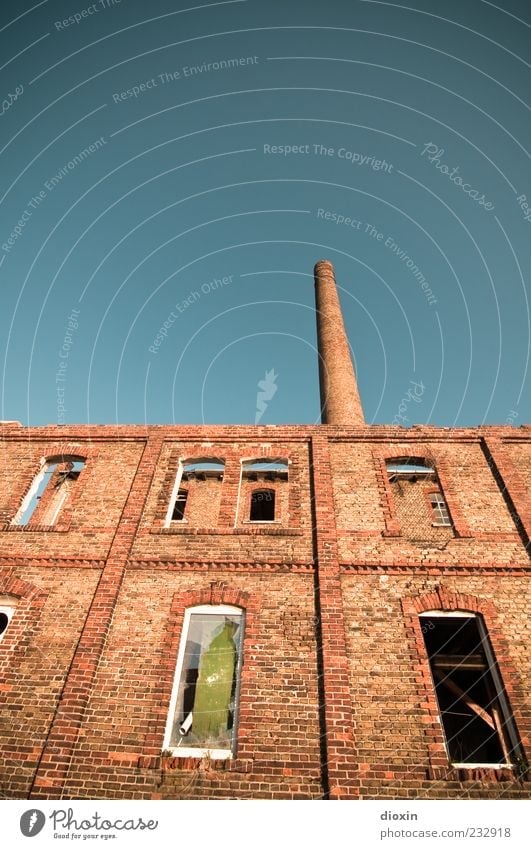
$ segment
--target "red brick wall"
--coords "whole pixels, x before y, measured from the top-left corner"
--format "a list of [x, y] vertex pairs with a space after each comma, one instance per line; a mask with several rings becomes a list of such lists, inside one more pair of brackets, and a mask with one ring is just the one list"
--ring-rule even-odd
[[100, 573], [98, 568], [72, 569], [66, 562], [59, 568], [41, 568], [27, 564], [22, 568], [0, 569], [0, 596], [16, 604], [16, 612], [0, 643], [0, 795], [10, 798], [27, 798], [31, 783], [89, 607]]
[[[0, 489], [4, 524], [0, 529], [0, 597], [16, 596], [17, 610], [0, 644], [0, 691], [5, 708], [0, 721], [2, 794], [11, 797], [227, 797], [443, 797], [529, 795], [529, 786], [508, 780], [508, 775], [456, 775], [445, 766], [426, 680], [426, 662], [419, 653], [414, 601], [439, 587], [439, 598], [463, 598], [487, 611], [493, 644], [522, 738], [529, 734], [529, 714], [524, 695], [528, 670], [527, 593], [529, 514], [530, 429], [494, 428], [466, 430], [384, 427], [74, 427], [22, 429], [9, 425], [0, 444]], [[185, 599], [202, 598], [211, 596], [249, 608], [238, 753], [232, 761], [216, 763], [159, 757]], [[413, 542], [404, 533], [385, 473], [386, 456], [432, 456], [455, 526], [455, 536], [443, 546]], [[62, 451], [88, 457], [76, 497], [53, 529], [13, 530], [9, 524], [44, 455]], [[179, 456], [225, 458], [225, 474], [204, 527], [195, 527], [163, 529]], [[281, 524], [273, 527], [235, 527], [242, 458], [288, 457], [289, 484], [280, 484]]]
[[67, 779], [71, 792], [78, 797], [147, 795], [158, 794], [164, 798], [180, 797], [303, 798], [320, 797], [319, 730], [312, 575], [277, 573], [262, 575], [219, 573], [215, 577], [227, 587], [212, 601], [240, 605], [246, 613], [237, 756], [227, 772], [225, 762], [212, 762], [204, 771], [196, 761], [183, 766], [177, 759], [160, 760], [185, 606], [211, 601], [210, 577], [199, 574], [135, 568], [133, 564], [126, 577], [86, 714], [83, 736]]
[[421, 598], [440, 589], [445, 608], [485, 612], [485, 621], [511, 704], [520, 736], [529, 742], [531, 711], [525, 704], [526, 683], [531, 672], [528, 648], [531, 632], [528, 610], [530, 601], [527, 579], [483, 574], [454, 575], [441, 568], [436, 575], [397, 574], [397, 570], [382, 571], [379, 575], [344, 573], [342, 581], [350, 676], [354, 707], [353, 717], [360, 772], [361, 796], [366, 798], [381, 797], [395, 798], [514, 797], [529, 795], [529, 790], [492, 771], [466, 781], [448, 766], [433, 688], [418, 619], [420, 609], [439, 609], [443, 604], [431, 598], [423, 608], [415, 606]]
[[350, 562], [360, 558], [376, 565], [381, 562], [401, 564], [436, 563], [440, 561], [438, 546], [422, 546], [407, 533], [407, 517], [401, 516], [385, 471], [385, 459], [400, 456], [427, 457], [433, 462], [454, 524], [455, 537], [442, 529], [436, 529], [438, 536], [447, 536], [443, 561], [457, 564], [528, 563], [529, 559], [507, 505], [491, 472], [479, 441], [471, 441], [469, 432], [448, 434], [445, 439], [417, 439], [413, 429], [407, 441], [372, 440], [369, 445], [341, 441], [331, 443], [331, 457], [338, 528], [338, 541], [341, 561]]

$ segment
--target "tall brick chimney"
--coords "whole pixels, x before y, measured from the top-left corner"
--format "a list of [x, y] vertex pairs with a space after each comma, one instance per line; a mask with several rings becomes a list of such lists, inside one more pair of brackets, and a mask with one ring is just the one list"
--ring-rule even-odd
[[341, 310], [332, 263], [326, 260], [317, 262], [314, 268], [320, 387], [322, 418], [322, 424], [341, 425], [363, 425], [365, 421]]

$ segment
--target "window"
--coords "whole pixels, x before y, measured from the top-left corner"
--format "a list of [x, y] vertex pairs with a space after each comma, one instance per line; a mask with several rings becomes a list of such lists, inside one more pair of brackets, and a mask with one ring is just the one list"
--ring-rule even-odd
[[434, 465], [421, 458], [410, 457], [412, 458], [399, 458], [387, 461], [387, 472], [391, 483], [401, 480], [407, 480], [415, 483], [420, 479], [436, 479]]
[[444, 498], [440, 492], [435, 492], [430, 494], [430, 501], [434, 516], [434, 524], [438, 526], [451, 526], [451, 522], [449, 512]]
[[242, 659], [244, 616], [242, 609], [224, 605], [213, 606], [203, 605], [186, 610], [164, 745], [165, 749], [171, 749], [174, 755], [191, 756], [207, 755], [213, 758], [230, 758], [235, 749], [240, 672]]
[[23, 526], [31, 524], [54, 525], [78, 478], [84, 466], [84, 460], [73, 458], [62, 458], [44, 460], [40, 471], [35, 478], [12, 523]]
[[165, 527], [169, 528], [173, 522], [186, 522], [191, 527], [216, 527], [221, 499], [221, 491], [224, 474], [224, 461], [217, 458], [207, 458], [185, 458], [180, 460], [165, 518]]
[[414, 542], [429, 544], [444, 543], [454, 535], [453, 525], [447, 504], [441, 489], [434, 463], [427, 458], [417, 457], [399, 457], [386, 461], [387, 473], [400, 530], [403, 536]]
[[184, 519], [185, 512], [188, 495], [188, 491], [185, 489], [179, 489], [174, 505], [171, 520], [174, 521], [183, 521]]
[[455, 766], [511, 766], [519, 760], [522, 754], [516, 731], [488, 637], [482, 618], [474, 614], [457, 611], [447, 612], [422, 613], [420, 619], [450, 760]]
[[14, 613], [14, 608], [12, 607], [0, 605], [0, 641], [2, 640], [3, 636], [7, 629], [11, 619]]
[[261, 458], [242, 460], [238, 506], [236, 524], [244, 525], [250, 522], [262, 523], [267, 522], [274, 522], [278, 524], [287, 524], [289, 520], [289, 501], [288, 478], [289, 461], [285, 458], [261, 457]]
[[261, 489], [252, 491], [250, 513], [250, 521], [261, 522], [274, 521], [275, 517], [275, 491], [271, 489]]

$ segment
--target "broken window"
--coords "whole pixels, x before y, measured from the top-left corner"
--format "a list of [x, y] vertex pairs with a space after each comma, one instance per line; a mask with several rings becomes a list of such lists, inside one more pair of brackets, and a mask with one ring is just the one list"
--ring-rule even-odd
[[419, 457], [399, 458], [387, 461], [387, 473], [402, 534], [411, 540], [427, 544], [446, 541], [454, 536], [451, 518], [446, 501], [442, 492], [434, 464], [425, 458]]
[[184, 519], [186, 506], [188, 495], [188, 491], [185, 489], [179, 489], [175, 501], [172, 514], [171, 521], [183, 521]]
[[203, 605], [186, 610], [183, 629], [164, 747], [172, 749], [175, 755], [191, 756], [206, 755], [216, 758], [230, 757], [235, 748], [240, 673], [242, 658], [242, 646], [244, 615], [242, 609], [224, 605]]
[[482, 618], [476, 615], [457, 611], [439, 612], [421, 614], [420, 619], [450, 760], [454, 765], [473, 766], [510, 766], [518, 761], [521, 754], [520, 745], [494, 657]]
[[224, 461], [217, 458], [187, 458], [180, 461], [172, 493], [166, 515], [165, 526], [170, 527], [171, 523], [177, 521], [185, 522], [194, 527], [214, 527], [217, 523], [218, 515], [221, 501], [221, 487], [224, 475]]
[[434, 492], [429, 495], [434, 517], [434, 524], [437, 526], [451, 526], [451, 521], [446, 501], [440, 492]]
[[51, 459], [44, 461], [40, 471], [37, 475], [22, 503], [13, 523], [19, 525], [39, 524], [44, 525], [54, 525], [78, 478], [84, 466], [84, 460], [73, 458], [62, 457], [58, 459]]
[[250, 521], [261, 522], [274, 521], [275, 517], [275, 491], [272, 489], [259, 489], [253, 491], [251, 496], [250, 517]]
[[0, 608], [0, 642], [2, 639], [3, 635], [7, 629], [12, 617], [14, 613], [14, 608], [9, 606], [5, 606], [1, 605]]

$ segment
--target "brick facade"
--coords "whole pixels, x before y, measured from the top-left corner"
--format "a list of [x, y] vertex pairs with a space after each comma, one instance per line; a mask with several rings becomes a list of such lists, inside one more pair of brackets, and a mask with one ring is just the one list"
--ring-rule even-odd
[[[423, 610], [467, 610], [483, 616], [522, 745], [529, 757], [530, 710], [525, 693], [529, 678], [528, 551], [531, 428], [491, 427], [458, 430], [374, 426], [182, 427], [94, 427], [26, 428], [4, 425], [1, 453], [0, 605], [12, 605], [16, 611], [0, 643], [1, 740], [0, 791], [7, 798], [513, 798], [530, 796], [524, 769], [453, 769], [448, 760], [418, 617]], [[163, 754], [163, 740], [185, 608], [217, 602], [243, 608], [246, 618], [236, 751], [231, 759], [183, 758]], [[75, 455], [86, 459], [56, 525], [11, 525], [43, 457]], [[411, 491], [409, 510], [403, 511], [384, 468], [387, 458], [426, 457], [433, 463], [453, 521], [453, 528], [431, 528], [423, 483], [404, 483]], [[189, 522], [163, 526], [180, 459], [215, 458], [225, 461], [223, 479], [196, 480]], [[288, 480], [241, 480], [241, 460], [271, 457], [289, 459]], [[262, 525], [246, 521], [252, 487], [275, 488], [279, 521]], [[429, 533], [416, 533], [424, 521]]]
[[[331, 263], [324, 261], [315, 267], [322, 426], [73, 426], [26, 428], [12, 422], [0, 422], [0, 613], [0, 663], [0, 794], [6, 798], [289, 799], [521, 798], [530, 796], [531, 710], [525, 688], [530, 676], [529, 564], [531, 524], [531, 427], [485, 427], [473, 429], [365, 425]], [[461, 703], [495, 730], [503, 763], [450, 762], [419, 615], [469, 622], [481, 636], [478, 647], [460, 653], [461, 663], [485, 673], [484, 646], [490, 653], [492, 716], [471, 697]], [[240, 629], [244, 644], [223, 643], [234, 671], [208, 679], [233, 684], [220, 710], [234, 739], [231, 749], [164, 746], [169, 716], [170, 741], [196, 709], [184, 706], [200, 675], [200, 660], [183, 662], [182, 704], [176, 717], [171, 711], [177, 663], [185, 656], [183, 639], [192, 607], [208, 620], [219, 605], [220, 629]], [[57, 464], [28, 522], [25, 508], [47, 461]], [[394, 479], [388, 466], [423, 463], [430, 476]], [[274, 500], [274, 512], [251, 514], [252, 495], [258, 490]], [[211, 652], [219, 631], [203, 646], [201, 630], [191, 641], [190, 658]], [[435, 492], [443, 498], [451, 524], [438, 523], [429, 497]], [[186, 508], [172, 522], [173, 500], [179, 488], [187, 492]], [[63, 479], [73, 459], [85, 463], [77, 479]], [[505, 740], [500, 715], [512, 731]], [[203, 708], [197, 725], [212, 714]]]

